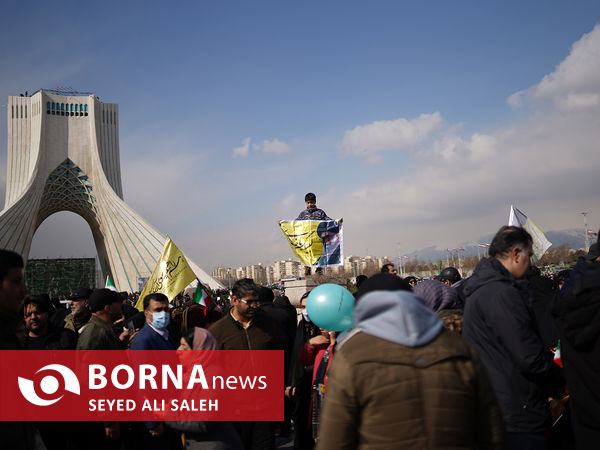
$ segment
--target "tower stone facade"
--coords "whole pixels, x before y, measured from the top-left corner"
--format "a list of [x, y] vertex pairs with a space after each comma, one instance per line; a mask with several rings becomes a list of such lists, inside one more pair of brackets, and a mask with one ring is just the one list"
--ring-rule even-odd
[[[103, 272], [110, 275], [118, 290], [137, 291], [139, 282], [150, 276], [162, 251], [166, 238], [123, 201], [119, 149], [118, 104], [101, 103], [92, 93], [69, 93], [41, 90], [28, 97], [9, 96], [7, 109], [8, 141], [5, 208], [0, 213], [0, 247], [13, 250], [27, 258], [35, 231], [47, 217], [58, 211], [71, 211], [81, 216], [90, 226]], [[220, 284], [186, 257], [196, 276], [204, 283], [213, 288], [220, 288]]]

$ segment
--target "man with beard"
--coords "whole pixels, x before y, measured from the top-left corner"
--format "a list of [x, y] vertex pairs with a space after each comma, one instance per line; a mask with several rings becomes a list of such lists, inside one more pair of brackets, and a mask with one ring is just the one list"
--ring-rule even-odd
[[[277, 331], [273, 322], [258, 310], [259, 304], [259, 289], [252, 279], [247, 278], [236, 281], [232, 289], [231, 308], [226, 315], [210, 327], [210, 331], [217, 341], [219, 350], [281, 350], [282, 347], [277, 336]], [[246, 449], [275, 449], [275, 442], [273, 428], [271, 422], [234, 422]]]
[[126, 331], [119, 338], [114, 332], [111, 325], [117, 319], [121, 317], [122, 311], [122, 301], [119, 294], [109, 289], [96, 289], [91, 295], [89, 299], [89, 305], [92, 315], [89, 321], [80, 335], [77, 346], [77, 350], [119, 350], [127, 348], [121, 341], [127, 339]]
[[68, 298], [70, 301], [71, 313], [65, 317], [64, 323], [64, 327], [79, 333], [91, 317], [91, 312], [89, 308], [88, 301], [91, 294], [92, 290], [86, 287], [77, 287]]
[[[71, 330], [52, 326], [49, 316], [51, 309], [50, 301], [47, 295], [26, 296], [23, 303], [22, 312], [27, 332], [24, 348], [28, 350], [75, 350], [77, 342], [77, 334]], [[69, 424], [62, 422], [35, 422], [36, 426], [47, 450], [61, 450], [67, 448]]]
[[[79, 336], [76, 350], [122, 350], [126, 348], [129, 338], [128, 332], [124, 331], [118, 338], [112, 327], [112, 323], [122, 316], [122, 299], [118, 293], [108, 289], [96, 289], [91, 294], [88, 302], [92, 316]], [[81, 422], [81, 426], [73, 430], [72, 440], [77, 443], [76, 447], [98, 450], [115, 449], [121, 448], [120, 438], [121, 434], [120, 424], [116, 422]]]
[[25, 344], [25, 348], [29, 350], [75, 350], [77, 341], [77, 335], [74, 331], [62, 328], [57, 329], [52, 326], [49, 320], [49, 316], [51, 308], [50, 303], [46, 296], [39, 295], [26, 297], [23, 304], [23, 315], [27, 332]]

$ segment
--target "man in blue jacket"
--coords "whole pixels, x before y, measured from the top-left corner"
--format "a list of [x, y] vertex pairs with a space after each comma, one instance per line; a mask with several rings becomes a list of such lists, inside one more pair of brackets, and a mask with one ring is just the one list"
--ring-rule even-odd
[[[158, 293], [153, 293], [146, 296], [143, 301], [144, 313], [146, 321], [144, 325], [133, 339], [130, 346], [130, 350], [176, 350], [176, 347], [170, 339], [167, 328], [170, 318], [168, 298], [164, 294]], [[170, 432], [165, 430], [164, 422], [151, 422], [149, 421], [144, 423], [145, 428], [142, 432], [144, 439], [144, 448], [151, 449], [166, 449], [170, 448], [172, 437]]]
[[504, 226], [496, 234], [489, 249], [490, 258], [481, 259], [472, 276], [466, 281], [464, 290], [466, 297], [463, 327], [463, 336], [473, 344], [488, 374], [491, 385], [500, 406], [507, 432], [507, 449], [546, 449], [544, 431], [548, 424], [549, 415], [547, 405], [549, 387], [560, 384], [562, 380], [560, 369], [553, 362], [553, 355], [543, 344], [537, 330], [534, 316], [530, 306], [526, 280], [522, 280], [529, 266], [532, 253], [532, 239], [528, 232], [520, 227]]

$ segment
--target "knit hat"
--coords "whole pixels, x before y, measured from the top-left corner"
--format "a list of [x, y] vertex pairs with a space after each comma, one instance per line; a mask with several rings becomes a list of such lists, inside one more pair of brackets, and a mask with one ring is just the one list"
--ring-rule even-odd
[[393, 274], [387, 273], [377, 273], [362, 283], [356, 294], [356, 301], [366, 294], [373, 291], [395, 291], [404, 290], [411, 291], [411, 287], [405, 280]]

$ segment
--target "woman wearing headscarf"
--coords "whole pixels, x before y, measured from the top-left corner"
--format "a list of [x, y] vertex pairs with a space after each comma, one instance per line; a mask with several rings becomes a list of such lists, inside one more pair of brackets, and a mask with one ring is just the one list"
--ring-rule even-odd
[[[170, 427], [176, 430], [183, 431], [185, 436], [185, 448], [191, 450], [234, 450], [243, 449], [242, 443], [235, 429], [230, 422], [200, 421], [171, 421], [165, 423]], [[195, 327], [188, 330], [181, 338], [178, 350], [217, 350], [218, 348], [216, 340], [210, 332], [203, 328]]]

